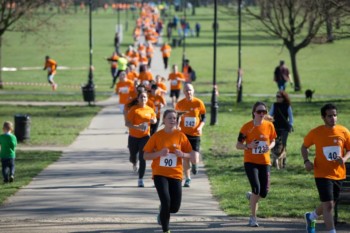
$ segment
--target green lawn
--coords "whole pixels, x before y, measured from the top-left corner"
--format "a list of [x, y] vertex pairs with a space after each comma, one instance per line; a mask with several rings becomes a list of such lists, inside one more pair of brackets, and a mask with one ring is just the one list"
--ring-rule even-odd
[[[204, 130], [202, 149], [205, 165], [215, 194], [226, 213], [236, 216], [248, 216], [248, 204], [242, 205], [245, 201], [245, 192], [250, 189], [242, 167], [243, 153], [235, 149], [238, 132], [243, 123], [250, 120], [252, 104], [258, 100], [266, 101], [270, 107], [274, 100], [273, 96], [277, 89], [272, 80], [272, 74], [280, 59], [284, 59], [290, 68], [290, 63], [287, 49], [282, 47], [281, 41], [271, 38], [260, 30], [263, 27], [243, 14], [242, 57], [242, 65], [244, 70], [243, 83], [243, 103], [237, 104], [235, 100], [238, 61], [237, 40], [237, 16], [228, 14], [226, 8], [220, 8], [217, 56], [217, 81], [220, 94], [218, 98], [219, 102], [218, 125], [209, 127], [211, 108], [207, 108], [208, 123]], [[349, 55], [350, 40], [344, 40], [329, 44], [312, 44], [298, 54], [298, 66], [303, 90], [309, 88], [316, 91], [313, 103], [306, 103], [302, 97], [302, 93], [295, 93], [290, 87], [286, 88], [292, 96], [292, 103], [295, 119], [295, 132], [290, 135], [288, 143], [288, 168], [280, 171], [272, 170], [272, 178], [271, 191], [267, 199], [261, 202], [259, 217], [281, 216], [301, 218], [304, 212], [311, 210], [319, 203], [312, 175], [304, 171], [303, 164], [300, 154], [300, 146], [306, 133], [314, 127], [322, 123], [319, 113], [320, 107], [326, 102], [333, 101], [339, 106], [339, 123], [350, 127], [349, 95], [347, 85], [350, 81], [350, 77], [347, 73]], [[13, 32], [5, 34], [2, 55], [2, 66], [7, 67], [40, 67], [35, 71], [2, 72], [4, 82], [17, 82], [46, 83], [46, 72], [42, 71], [45, 55], [49, 55], [58, 61], [59, 66], [73, 67], [73, 70], [59, 70], [55, 78], [59, 84], [59, 90], [53, 94], [48, 87], [26, 85], [10, 85], [0, 92], [0, 100], [73, 101], [82, 101], [80, 86], [87, 82], [88, 50], [88, 15], [81, 12], [77, 14], [59, 15], [53, 19], [60, 24], [57, 29], [45, 32], [41, 38], [31, 35], [23, 39], [21, 34]], [[32, 117], [32, 128], [30, 144], [37, 145], [68, 145], [89, 122], [98, 109], [85, 107], [12, 107], [0, 106], [0, 121], [12, 119], [15, 113], [29, 113]], [[191, 37], [186, 39], [186, 54], [198, 76], [195, 85], [196, 91], [206, 103], [210, 103], [211, 86], [213, 75], [213, 34], [212, 27], [213, 7], [197, 8], [195, 16], [187, 14], [192, 28], [197, 21], [201, 23], [202, 29], [200, 38]], [[116, 13], [99, 11], [93, 14], [94, 56], [93, 63], [95, 67], [94, 81], [97, 86], [96, 90], [97, 100], [106, 99], [112, 92], [109, 87], [111, 80], [108, 63], [103, 59], [113, 52], [113, 40], [117, 18]], [[129, 30], [123, 34], [122, 52], [132, 42], [131, 33], [134, 23], [129, 14]], [[173, 48], [171, 63], [181, 64], [183, 48]], [[340, 207], [340, 218], [350, 220], [350, 207]], [[53, 128], [71, 128], [64, 134], [66, 139], [62, 139], [62, 132]], [[124, 24], [125, 16], [123, 12], [121, 18]], [[176, 12], [181, 19], [182, 13]]]

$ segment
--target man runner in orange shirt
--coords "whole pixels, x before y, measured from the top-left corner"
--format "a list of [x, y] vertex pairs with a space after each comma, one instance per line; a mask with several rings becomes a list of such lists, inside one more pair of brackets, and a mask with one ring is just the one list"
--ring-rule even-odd
[[[331, 104], [326, 104], [321, 109], [321, 116], [324, 122], [324, 124], [313, 129], [305, 136], [303, 145], [301, 147], [301, 153], [304, 160], [305, 169], [308, 171], [314, 170], [315, 181], [318, 191], [321, 203], [313, 212], [309, 212], [305, 214], [307, 232], [315, 232], [315, 224], [318, 216], [323, 215], [324, 222], [329, 233], [336, 233], [333, 216], [334, 205], [339, 197], [342, 182], [346, 177], [346, 172], [345, 163], [350, 157], [350, 133], [348, 129], [340, 125], [336, 125], [337, 119], [337, 109], [335, 105]], [[309, 148], [313, 145], [315, 145], [315, 157], [313, 163], [309, 159]]]
[[51, 84], [53, 92], [54, 91], [57, 89], [57, 85], [54, 81], [54, 76], [56, 73], [57, 66], [57, 62], [49, 57], [50, 56], [46, 56], [45, 59], [45, 64], [43, 70], [47, 70], [48, 72], [47, 78], [49, 83]]
[[[197, 165], [199, 158], [199, 154], [202, 131], [205, 124], [206, 119], [205, 115], [206, 113], [206, 109], [204, 103], [199, 99], [194, 96], [194, 89], [192, 84], [187, 83], [184, 87], [185, 98], [181, 100], [177, 103], [175, 108], [176, 110], [185, 113], [181, 116], [180, 127], [182, 132], [186, 135], [190, 142], [195, 153], [194, 154], [195, 158], [191, 158], [192, 166], [192, 172], [194, 175], [197, 174]], [[190, 159], [184, 159], [184, 171], [186, 179], [183, 187], [190, 187], [191, 180], [190, 171]]]

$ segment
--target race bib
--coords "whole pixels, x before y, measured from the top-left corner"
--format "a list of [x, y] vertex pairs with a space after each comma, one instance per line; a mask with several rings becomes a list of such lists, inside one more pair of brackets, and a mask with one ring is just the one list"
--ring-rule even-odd
[[177, 80], [172, 80], [171, 83], [172, 86], [176, 86], [178, 82]]
[[148, 80], [144, 80], [142, 83], [143, 85], [148, 86], [149, 85], [149, 81]]
[[264, 147], [265, 147], [267, 146], [266, 141], [259, 141], [258, 145], [257, 147], [252, 149], [252, 154], [264, 154]]
[[120, 93], [125, 93], [123, 94], [129, 93], [129, 88], [127, 87], [123, 87], [119, 89], [120, 91]]
[[323, 147], [323, 153], [325, 157], [328, 161], [333, 161], [337, 159], [337, 158], [341, 156], [341, 150], [340, 146], [326, 146], [328, 147]]
[[171, 153], [170, 153], [168, 154], [167, 155], [167, 156], [160, 157], [160, 166], [165, 167], [176, 167], [177, 165], [177, 156], [175, 154]]
[[185, 127], [195, 127], [196, 123], [196, 118], [194, 117], [185, 117], [184, 124]]

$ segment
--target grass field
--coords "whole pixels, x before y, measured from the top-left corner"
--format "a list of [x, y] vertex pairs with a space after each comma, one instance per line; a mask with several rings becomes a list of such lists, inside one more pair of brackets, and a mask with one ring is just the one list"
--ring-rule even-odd
[[[211, 108], [207, 108], [208, 125], [204, 129], [202, 144], [203, 157], [214, 193], [226, 213], [236, 216], [245, 216], [249, 214], [248, 205], [241, 205], [246, 202], [244, 194], [250, 188], [243, 169], [243, 153], [235, 149], [238, 132], [243, 123], [250, 120], [252, 104], [258, 100], [266, 101], [269, 107], [274, 100], [274, 95], [277, 89], [272, 80], [272, 73], [279, 60], [284, 59], [289, 67], [288, 51], [281, 46], [281, 41], [271, 38], [259, 30], [262, 26], [243, 15], [243, 34], [242, 63], [244, 71], [243, 103], [237, 104], [235, 100], [237, 65], [237, 16], [228, 14], [226, 9], [220, 7], [217, 60], [217, 80], [220, 94], [218, 122], [217, 126], [209, 126]], [[346, 86], [350, 79], [347, 74], [350, 40], [344, 40], [329, 44], [320, 45], [312, 44], [298, 54], [298, 62], [303, 90], [308, 88], [316, 90], [313, 103], [305, 103], [301, 93], [295, 93], [289, 86], [287, 90], [292, 96], [292, 104], [295, 120], [295, 132], [290, 135], [288, 142], [288, 168], [281, 171], [272, 170], [272, 178], [271, 191], [267, 199], [261, 202], [259, 217], [301, 217], [305, 211], [310, 211], [317, 205], [318, 199], [312, 175], [304, 171], [300, 151], [303, 138], [309, 130], [322, 123], [319, 112], [320, 107], [326, 102], [335, 102], [339, 108], [339, 123], [350, 128], [350, 113], [349, 108], [350, 100]], [[49, 87], [31, 86], [5, 86], [6, 94], [0, 92], [0, 100], [73, 101], [82, 101], [80, 86], [87, 81], [88, 51], [88, 15], [81, 13], [55, 16], [55, 21], [61, 23], [57, 29], [46, 32], [44, 39], [29, 35], [24, 40], [19, 33], [5, 33], [2, 66], [7, 67], [43, 67], [44, 56], [48, 54], [57, 60], [59, 65], [78, 69], [57, 71], [56, 79], [60, 86], [57, 92], [52, 93]], [[79, 131], [86, 127], [91, 118], [98, 109], [84, 108], [29, 108], [1, 106], [0, 121], [11, 119], [15, 113], [31, 113], [33, 117], [32, 144], [41, 145], [54, 145], [58, 140], [61, 145], [66, 145], [73, 141]], [[197, 38], [191, 37], [186, 39], [186, 54], [198, 76], [195, 86], [197, 92], [206, 103], [210, 103], [210, 95], [203, 95], [212, 91], [213, 66], [213, 33], [211, 28], [214, 8], [198, 8], [195, 17], [187, 13], [192, 28], [197, 20], [202, 26], [201, 36]], [[99, 11], [93, 14], [94, 58], [95, 73], [94, 78], [98, 100], [107, 98], [111, 92], [109, 87], [111, 80], [108, 63], [103, 59], [112, 53], [113, 49], [112, 45], [117, 19], [116, 13]], [[39, 69], [31, 71], [3, 72], [4, 82], [46, 82], [46, 72]], [[52, 130], [52, 123], [58, 116], [60, 126], [74, 127], [66, 141], [60, 140], [60, 132]], [[129, 29], [124, 35], [122, 50], [126, 49], [131, 42], [132, 19], [130, 14], [129, 21]], [[183, 48], [173, 48], [171, 63], [181, 64]], [[340, 218], [350, 220], [350, 207], [340, 207]], [[122, 12], [121, 17], [124, 24], [125, 16]], [[82, 122], [79, 114], [85, 116]], [[80, 120], [74, 122], [78, 115]], [[183, 13], [177, 13], [180, 18]]]

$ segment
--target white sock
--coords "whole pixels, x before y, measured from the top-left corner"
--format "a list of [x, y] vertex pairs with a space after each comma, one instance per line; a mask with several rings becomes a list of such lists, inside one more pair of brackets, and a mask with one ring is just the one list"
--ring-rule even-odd
[[333, 229], [328, 232], [330, 233], [336, 233], [336, 231], [337, 230]]

